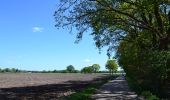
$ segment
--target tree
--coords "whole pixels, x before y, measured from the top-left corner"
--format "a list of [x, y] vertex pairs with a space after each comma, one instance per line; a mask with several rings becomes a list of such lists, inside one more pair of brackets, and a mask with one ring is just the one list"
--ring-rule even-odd
[[75, 69], [73, 65], [68, 65], [70, 66], [67, 66], [66, 70], [71, 73], [75, 71]]
[[92, 66], [87, 66], [89, 67], [85, 67], [80, 71], [83, 73], [92, 73], [93, 71]]
[[[140, 43], [130, 43], [126, 41], [124, 41], [120, 43], [120, 46], [117, 53], [119, 63], [123, 68], [126, 73], [127, 78], [133, 83], [133, 87], [134, 86], [140, 90], [140, 91], [149, 89], [151, 91], [159, 95], [165, 96], [167, 89], [165, 89], [169, 86], [167, 85], [169, 82], [168, 78], [170, 74], [168, 74], [168, 70], [170, 65], [170, 52], [166, 51], [161, 51], [149, 49], [148, 50], [147, 45], [151, 45], [148, 43], [146, 43], [144, 47], [140, 47], [141, 43], [144, 44], [140, 41], [137, 41]], [[147, 39], [146, 37], [145, 39]]]
[[20, 70], [14, 68], [10, 69], [10, 72], [17, 73], [15, 72], [20, 72], [18, 71]]
[[116, 72], [118, 68], [118, 66], [115, 60], [111, 59], [109, 59], [106, 64], [106, 69], [108, 69], [113, 76], [113, 72]]
[[59, 72], [56, 70], [51, 71], [54, 73], [55, 73]]
[[65, 26], [76, 27], [78, 31], [77, 38], [78, 41], [81, 40], [83, 33], [87, 31], [87, 30], [91, 28], [92, 29], [92, 33], [91, 34], [96, 42], [96, 47], [100, 48], [104, 46], [108, 46], [108, 52], [113, 50], [113, 48], [118, 46], [118, 42], [125, 39], [126, 35], [126, 34], [130, 34], [129, 36], [133, 37], [143, 33], [140, 32], [142, 31], [146, 31], [150, 34], [152, 35], [153, 47], [159, 48], [161, 50], [168, 49], [168, 46], [170, 42], [170, 25], [169, 27], [170, 19], [170, 12], [169, 7], [170, 1], [168, 0], [113, 0], [92, 0], [94, 1], [88, 0], [61, 0], [61, 2], [59, 6], [54, 15], [56, 20], [56, 27], [63, 27]]
[[77, 34], [77, 38], [76, 42], [79, 42], [82, 38], [84, 32], [90, 30], [96, 45], [100, 49], [106, 46], [108, 47], [107, 53], [110, 57], [113, 51], [117, 51], [117, 56], [119, 64], [121, 65], [127, 74], [128, 77], [135, 82], [141, 87], [145, 87], [151, 91], [157, 94], [166, 94], [170, 89], [166, 88], [170, 82], [170, 46], [169, 48], [170, 42], [170, 0], [61, 0], [60, 4], [54, 15], [56, 22], [56, 27], [70, 27], [70, 29], [75, 28], [78, 30]]
[[100, 65], [98, 64], [94, 64], [91, 66], [93, 70], [94, 73], [95, 71], [95, 73], [99, 71], [100, 67]]
[[5, 68], [4, 71], [5, 72], [9, 72], [12, 71], [8, 68]]

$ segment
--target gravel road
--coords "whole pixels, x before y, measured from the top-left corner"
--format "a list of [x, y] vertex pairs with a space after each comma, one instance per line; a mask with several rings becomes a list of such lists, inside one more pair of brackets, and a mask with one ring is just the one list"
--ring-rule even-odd
[[92, 94], [92, 99], [95, 100], [143, 100], [143, 99], [138, 97], [137, 94], [129, 89], [127, 82], [124, 78], [125, 77], [117, 77], [116, 79], [112, 80], [105, 84], [93, 95]]

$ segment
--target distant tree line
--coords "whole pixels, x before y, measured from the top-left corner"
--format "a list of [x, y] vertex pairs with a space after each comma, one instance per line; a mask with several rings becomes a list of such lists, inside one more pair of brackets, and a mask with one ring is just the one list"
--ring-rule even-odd
[[21, 70], [13, 68], [7, 68], [1, 69], [0, 67], [0, 73], [10, 72], [14, 73], [21, 72]]
[[[105, 71], [101, 72], [103, 71], [99, 71], [100, 67], [100, 65], [98, 64], [93, 64], [93, 65], [82, 68], [81, 72], [84, 73], [104, 73], [102, 72], [107, 73], [109, 72], [107, 71], [103, 72]], [[117, 71], [118, 67], [118, 65], [115, 59], [111, 59], [107, 60], [107, 61], [105, 66], [107, 70], [108, 69], [110, 74], [112, 74], [112, 76], [114, 72], [115, 73]]]
[[106, 69], [110, 70], [108, 71], [99, 71], [100, 69], [100, 65], [98, 64], [92, 64], [94, 65], [84, 67], [80, 70], [76, 70], [74, 66], [73, 65], [69, 65], [65, 68], [67, 69], [61, 70], [55, 70], [57, 69], [53, 70], [49, 70], [37, 71], [33, 71], [21, 70], [14, 68], [7, 68], [1, 69], [0, 67], [0, 73], [8, 73], [6, 72], [13, 73], [108, 73], [110, 72], [112, 74], [117, 71], [118, 66], [115, 60], [113, 60], [109, 59], [107, 62], [105, 68], [106, 66]]
[[99, 72], [100, 66], [99, 64], [93, 64], [93, 65], [82, 68], [81, 71], [83, 73], [95, 73]]

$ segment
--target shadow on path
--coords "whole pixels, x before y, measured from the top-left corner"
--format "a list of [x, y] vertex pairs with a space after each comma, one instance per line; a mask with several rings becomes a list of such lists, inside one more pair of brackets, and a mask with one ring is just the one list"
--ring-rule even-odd
[[92, 94], [92, 99], [95, 100], [143, 100], [139, 98], [138, 98], [137, 94], [129, 89], [128, 85], [125, 79], [123, 78], [125, 77], [117, 77], [116, 79], [109, 82], [105, 84], [93, 95]]

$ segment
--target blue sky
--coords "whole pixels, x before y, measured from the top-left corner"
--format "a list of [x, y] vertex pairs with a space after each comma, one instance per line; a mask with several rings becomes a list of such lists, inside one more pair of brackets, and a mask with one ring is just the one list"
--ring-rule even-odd
[[100, 55], [99, 52], [96, 48], [92, 39], [89, 35], [85, 35], [82, 41], [78, 44], [74, 44], [75, 38], [75, 34], [69, 34], [69, 30], [65, 29], [58, 29], [54, 27], [55, 23], [53, 15], [57, 4], [58, 4], [59, 0], [1, 0], [0, 3], [0, 68], [17, 68], [25, 70], [42, 70], [65, 69], [67, 65], [72, 64], [76, 69], [80, 69], [85, 66], [90, 65], [94, 63], [97, 63], [101, 65], [101, 70], [105, 69], [105, 63], [107, 60], [106, 51], [104, 48]]

